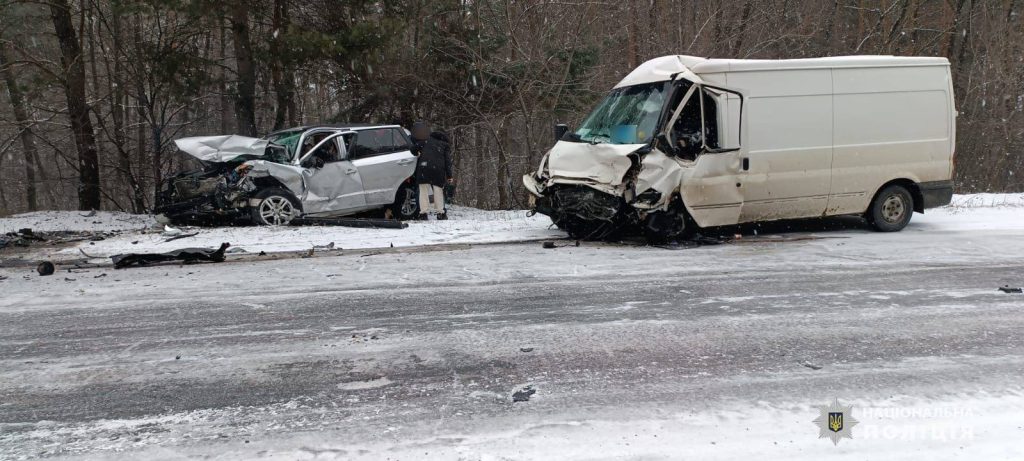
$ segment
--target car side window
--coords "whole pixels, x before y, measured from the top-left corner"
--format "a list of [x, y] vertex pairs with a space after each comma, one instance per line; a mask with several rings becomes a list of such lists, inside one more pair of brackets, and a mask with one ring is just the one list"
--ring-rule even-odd
[[375, 156], [388, 154], [410, 149], [410, 144], [407, 138], [397, 128], [382, 128], [378, 129], [362, 130], [357, 133], [351, 145], [350, 152], [350, 156], [353, 160]]

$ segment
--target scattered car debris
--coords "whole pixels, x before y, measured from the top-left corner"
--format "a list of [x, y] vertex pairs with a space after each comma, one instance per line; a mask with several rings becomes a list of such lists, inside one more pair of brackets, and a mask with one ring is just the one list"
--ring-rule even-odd
[[203, 262], [223, 262], [225, 259], [225, 253], [230, 244], [225, 242], [216, 250], [205, 248], [188, 248], [176, 250], [164, 253], [143, 253], [123, 254], [115, 255], [111, 257], [115, 269], [119, 269], [129, 267], [135, 265], [145, 265], [153, 263], [172, 261], [182, 261], [186, 263]]
[[813, 370], [819, 370], [823, 368], [823, 366], [814, 364], [808, 361], [805, 361], [800, 364], [802, 365]]
[[100, 257], [96, 256], [90, 255], [83, 250], [84, 249], [79, 248], [79, 252], [84, 256], [87, 258], [92, 259], [97, 259]]
[[43, 261], [38, 264], [36, 269], [38, 274], [41, 276], [48, 276], [53, 275], [55, 271], [55, 267], [53, 263], [48, 261]]
[[180, 239], [192, 237], [199, 235], [199, 232], [196, 232], [192, 233], [175, 235], [165, 239], [164, 242], [169, 242]]
[[1009, 287], [1009, 285], [1005, 285], [1002, 287], [997, 288], [1002, 292], [1007, 293], [1024, 293], [1024, 288], [1020, 287]]
[[555, 242], [551, 241], [544, 241], [542, 244], [542, 248], [547, 249], [552, 249], [556, 248]]
[[330, 244], [324, 245], [314, 245], [313, 248], [315, 250], [331, 250], [335, 248], [335, 243], [333, 242], [328, 243]]
[[524, 347], [520, 348], [520, 351], [524, 353], [529, 353], [533, 351], [535, 349], [532, 347]]
[[512, 393], [512, 398], [513, 402], [527, 402], [536, 392], [532, 385], [528, 385]]
[[0, 275], [0, 281], [3, 281], [8, 279], [8, 277], [6, 276]]

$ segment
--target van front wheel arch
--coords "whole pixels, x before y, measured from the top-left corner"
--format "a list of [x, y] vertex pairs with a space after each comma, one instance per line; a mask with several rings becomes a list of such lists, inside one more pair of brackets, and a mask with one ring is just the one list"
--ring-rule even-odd
[[906, 187], [900, 184], [892, 184], [883, 188], [875, 197], [865, 216], [867, 220], [875, 230], [882, 232], [895, 232], [903, 229], [910, 221], [915, 208], [915, 202], [912, 194]]

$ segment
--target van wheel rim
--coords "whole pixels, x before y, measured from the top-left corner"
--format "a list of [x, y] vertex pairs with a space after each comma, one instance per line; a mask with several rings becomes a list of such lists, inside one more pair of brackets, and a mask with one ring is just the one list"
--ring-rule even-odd
[[905, 203], [903, 199], [900, 195], [891, 195], [885, 199], [882, 205], [881, 213], [882, 217], [886, 222], [893, 223], [898, 223], [904, 218], [906, 211]]
[[413, 193], [406, 191], [404, 195], [404, 199], [401, 205], [400, 209], [403, 215], [408, 216], [412, 216], [415, 212], [415, 198]]
[[289, 223], [293, 215], [294, 207], [288, 199], [280, 196], [272, 196], [264, 199], [260, 204], [259, 209], [259, 213], [264, 223], [271, 225], [283, 225]]

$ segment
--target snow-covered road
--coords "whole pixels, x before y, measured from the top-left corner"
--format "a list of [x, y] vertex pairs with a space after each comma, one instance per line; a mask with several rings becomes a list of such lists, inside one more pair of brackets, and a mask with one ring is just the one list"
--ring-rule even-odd
[[[598, 244], [542, 249], [537, 242], [404, 252], [345, 251], [340, 256], [121, 270], [99, 269], [39, 278], [20, 269], [0, 269], [0, 374], [0, 459], [59, 457], [147, 459], [201, 457], [224, 459], [735, 459], [752, 455], [767, 459], [1019, 459], [1024, 456], [1024, 334], [1024, 295], [1000, 293], [997, 285], [1024, 286], [1024, 209], [1019, 196], [958, 197], [958, 206], [918, 215], [905, 231], [887, 235], [859, 229], [829, 230], [857, 224], [847, 219], [800, 225], [799, 232], [750, 236], [730, 244], [674, 251], [640, 246]], [[835, 398], [853, 407], [853, 438], [833, 446], [811, 422]], [[510, 394], [528, 384], [538, 391], [528, 402], [512, 403]]]

